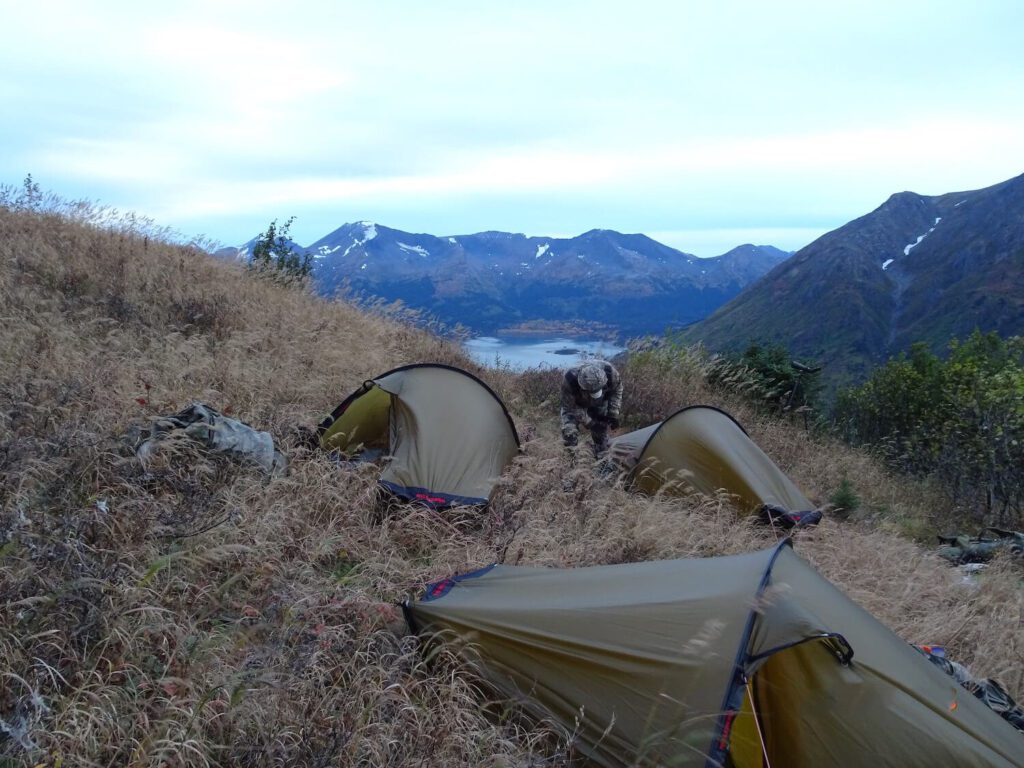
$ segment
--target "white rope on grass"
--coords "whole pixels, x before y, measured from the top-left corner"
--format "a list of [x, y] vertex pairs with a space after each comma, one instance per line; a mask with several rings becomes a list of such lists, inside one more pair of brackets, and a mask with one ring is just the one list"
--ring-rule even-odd
[[771, 768], [766, 746], [756, 709], [752, 692], [751, 682], [749, 679], [746, 684], [746, 688], [750, 703], [755, 725], [759, 737], [766, 768]]

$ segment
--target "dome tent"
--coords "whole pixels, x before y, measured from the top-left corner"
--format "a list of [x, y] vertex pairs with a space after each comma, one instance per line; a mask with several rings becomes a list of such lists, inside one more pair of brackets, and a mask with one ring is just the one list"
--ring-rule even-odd
[[450, 642], [501, 696], [516, 699], [537, 718], [550, 718], [575, 735], [575, 746], [595, 764], [607, 768], [666, 765], [747, 768], [842, 765], [893, 768], [1024, 765], [1024, 738], [1008, 723], [839, 590], [794, 552], [788, 539], [771, 549], [737, 555], [563, 569], [498, 565], [429, 585], [423, 598], [404, 606], [411, 629], [438, 642]]
[[364, 383], [317, 427], [321, 447], [349, 458], [386, 454], [388, 460], [379, 480], [381, 486], [399, 498], [441, 509], [455, 505], [487, 505], [495, 483], [519, 449], [519, 438], [508, 411], [495, 393], [474, 375], [455, 367], [438, 364], [415, 364], [396, 368]]
[[743, 510], [750, 513], [766, 508], [794, 513], [813, 510], [814, 506], [795, 485], [750, 438], [740, 424], [726, 412], [710, 406], [697, 405], [683, 408], [660, 423], [612, 439], [609, 452], [611, 460], [628, 472], [628, 479], [634, 489], [646, 493], [680, 493], [688, 487], [712, 495], [722, 489], [736, 497]]

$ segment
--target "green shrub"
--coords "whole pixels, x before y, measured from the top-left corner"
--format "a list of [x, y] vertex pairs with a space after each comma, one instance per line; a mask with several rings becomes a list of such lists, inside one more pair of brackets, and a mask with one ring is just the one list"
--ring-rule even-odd
[[835, 506], [836, 510], [842, 517], [860, 508], [861, 500], [855, 491], [852, 484], [847, 477], [843, 477], [837, 489], [830, 497], [830, 502]]
[[968, 512], [975, 519], [1000, 525], [1016, 525], [1024, 521], [1024, 337], [999, 338], [998, 334], [974, 332], [966, 341], [952, 340], [947, 360], [940, 359], [921, 343], [876, 371], [865, 384], [839, 393], [835, 414], [840, 433], [851, 443], [876, 447], [895, 470], [937, 478], [954, 505]]

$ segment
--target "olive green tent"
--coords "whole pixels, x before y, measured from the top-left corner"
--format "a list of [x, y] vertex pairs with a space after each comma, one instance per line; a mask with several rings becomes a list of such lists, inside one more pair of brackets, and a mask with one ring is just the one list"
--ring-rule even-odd
[[318, 426], [320, 446], [348, 458], [386, 454], [388, 461], [379, 481], [382, 487], [400, 498], [440, 509], [454, 505], [486, 505], [496, 482], [520, 447], [516, 429], [503, 403], [487, 385], [469, 373], [450, 366], [435, 364], [414, 364], [395, 369], [364, 383]]
[[611, 443], [609, 455], [614, 462], [629, 472], [629, 479], [634, 489], [647, 493], [679, 493], [690, 487], [711, 495], [722, 489], [734, 496], [748, 513], [766, 506], [793, 512], [812, 510], [814, 506], [791, 481], [750, 438], [742, 427], [729, 414], [711, 406], [691, 406], [682, 409], [663, 421], [640, 430], [614, 438]]
[[860, 766], [903, 768], [947, 766], [1024, 766], [1024, 736], [822, 577], [784, 542], [769, 550], [726, 557], [635, 563], [573, 569], [497, 566], [430, 585], [424, 599], [404, 606], [413, 631], [457, 644], [464, 656], [502, 696], [518, 699], [534, 716], [551, 718], [576, 735], [578, 749], [599, 766], [734, 766], [738, 768]]

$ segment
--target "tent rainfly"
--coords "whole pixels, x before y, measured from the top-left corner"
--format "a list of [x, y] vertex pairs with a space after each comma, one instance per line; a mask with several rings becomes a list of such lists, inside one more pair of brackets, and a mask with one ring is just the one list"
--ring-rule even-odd
[[422, 503], [437, 509], [458, 505], [487, 505], [496, 482], [519, 449], [519, 438], [509, 413], [497, 395], [483, 382], [463, 370], [442, 364], [416, 364], [397, 368], [367, 382], [347, 398], [317, 429], [321, 447], [350, 458], [385, 454], [389, 459], [379, 481], [381, 486], [399, 498]]
[[747, 768], [845, 766], [904, 768], [1024, 766], [1024, 739], [1013, 727], [845, 595], [795, 553], [787, 540], [768, 550], [725, 557], [648, 562], [566, 569], [498, 565], [431, 585], [422, 600], [404, 605], [411, 628], [440, 642], [456, 642], [462, 654], [501, 695], [517, 700], [537, 717], [550, 717], [576, 736], [578, 748], [598, 766], [691, 766]]
[[732, 416], [714, 407], [697, 405], [681, 409], [664, 421], [612, 439], [609, 454], [612, 460], [629, 473], [628, 478], [635, 489], [648, 494], [681, 492], [688, 487], [711, 495], [723, 489], [736, 498], [748, 514], [766, 507], [792, 512], [813, 510], [814, 506], [791, 481], [752, 440]]

